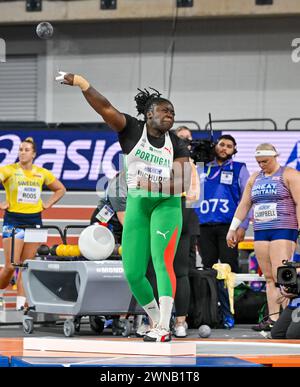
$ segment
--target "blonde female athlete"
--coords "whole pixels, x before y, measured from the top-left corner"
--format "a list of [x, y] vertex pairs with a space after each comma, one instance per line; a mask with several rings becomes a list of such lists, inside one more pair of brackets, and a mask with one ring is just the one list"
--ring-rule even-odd
[[293, 168], [281, 166], [277, 160], [278, 152], [272, 144], [265, 143], [257, 146], [255, 154], [256, 160], [261, 170], [255, 173], [249, 178], [240, 203], [236, 211], [227, 235], [228, 246], [233, 247], [237, 242], [237, 228], [244, 219], [252, 206], [254, 210], [254, 249], [260, 267], [266, 279], [266, 288], [269, 314], [273, 316], [252, 328], [257, 331], [270, 331], [278, 318], [280, 306], [277, 301], [280, 295], [278, 288], [274, 287], [277, 280], [277, 267], [282, 265], [282, 260], [290, 260], [293, 256], [297, 241], [300, 222], [300, 173]]
[[[33, 161], [36, 156], [36, 146], [33, 139], [30, 137], [24, 140], [20, 145], [19, 152], [19, 162], [1, 167], [0, 168], [0, 180], [4, 187], [6, 194], [6, 200], [0, 204], [0, 208], [5, 210], [3, 222], [3, 228], [2, 235], [5, 260], [5, 266], [0, 272], [0, 288], [3, 289], [8, 286], [14, 272], [14, 268], [11, 263], [11, 242], [12, 230], [16, 227], [14, 251], [14, 263], [21, 263], [26, 259], [30, 259], [34, 257], [39, 243], [24, 243], [24, 230], [17, 227], [24, 225], [42, 225], [41, 215], [43, 210], [49, 208], [61, 198], [65, 192], [65, 188], [61, 182], [59, 182], [53, 174], [45, 168], [41, 168], [33, 164]], [[21, 277], [19, 274], [17, 282], [18, 293], [17, 302], [17, 309], [21, 308], [25, 302], [24, 292]], [[47, 202], [42, 202], [41, 197], [42, 188], [45, 183], [53, 193]]]

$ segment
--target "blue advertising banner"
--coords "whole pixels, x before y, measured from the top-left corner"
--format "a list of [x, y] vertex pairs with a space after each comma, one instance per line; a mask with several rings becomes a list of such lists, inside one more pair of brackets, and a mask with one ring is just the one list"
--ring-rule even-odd
[[[105, 181], [113, 178], [121, 166], [122, 162], [122, 154], [117, 135], [104, 124], [102, 129], [96, 129], [95, 126], [87, 124], [78, 129], [78, 125], [74, 124], [74, 129], [70, 124], [67, 128], [55, 129], [19, 129], [12, 129], [0, 130], [0, 166], [8, 164], [15, 163], [18, 159], [18, 151], [20, 143], [27, 137], [33, 137], [37, 146], [37, 156], [34, 162], [37, 165], [49, 169], [59, 179], [63, 182], [67, 189], [80, 190], [95, 190], [100, 179], [104, 185]], [[209, 135], [203, 131], [197, 136], [206, 137]]]
[[34, 162], [37, 165], [48, 169], [54, 173], [54, 175], [64, 183], [67, 189], [86, 190], [94, 190], [99, 179], [105, 176], [109, 179], [115, 176], [116, 172], [119, 168], [119, 156], [121, 152], [120, 146], [117, 139], [117, 135], [113, 131], [68, 129], [52, 130], [28, 130], [5, 130], [0, 131], [0, 166], [13, 163], [18, 160], [18, 151], [21, 141], [28, 137], [33, 137], [37, 146], [37, 156]]
[[[33, 137], [37, 145], [37, 157], [34, 164], [48, 169], [54, 173], [56, 177], [62, 181], [67, 189], [78, 190], [95, 190], [100, 181], [110, 180], [122, 166], [122, 155], [117, 135], [105, 125], [100, 125], [102, 129], [92, 124], [80, 125], [74, 124], [74, 128], [71, 124], [67, 128], [53, 129], [29, 129], [9, 128], [0, 130], [0, 166], [13, 163], [18, 160], [18, 151], [20, 143], [28, 136]], [[265, 131], [233, 131], [229, 133], [236, 137], [238, 152], [234, 160], [246, 162], [251, 173], [257, 169], [254, 153], [255, 148], [259, 143], [271, 141], [282, 155], [279, 159], [282, 165], [288, 165], [300, 169], [300, 149], [299, 132]], [[210, 134], [206, 131], [193, 131], [193, 139], [210, 139]], [[223, 133], [230, 132], [214, 131], [214, 141]]]

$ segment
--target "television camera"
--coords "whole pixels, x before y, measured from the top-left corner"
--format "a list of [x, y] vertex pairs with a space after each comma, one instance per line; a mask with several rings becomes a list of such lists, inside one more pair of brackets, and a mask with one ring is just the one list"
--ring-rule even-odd
[[276, 286], [278, 287], [283, 286], [286, 288], [286, 292], [289, 293], [297, 295], [300, 294], [300, 277], [299, 277], [297, 272], [297, 268], [300, 268], [300, 262], [296, 262], [284, 260], [282, 261], [283, 265], [283, 266], [278, 267], [277, 272], [277, 279]]

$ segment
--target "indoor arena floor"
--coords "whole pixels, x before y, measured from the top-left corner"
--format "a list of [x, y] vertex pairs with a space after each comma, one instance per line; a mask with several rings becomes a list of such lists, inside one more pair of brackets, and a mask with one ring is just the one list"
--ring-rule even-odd
[[[136, 366], [146, 365], [157, 366], [161, 365], [180, 366], [188, 365], [199, 367], [236, 367], [240, 366], [244, 367], [260, 365], [277, 367], [282, 366], [300, 366], [300, 341], [276, 340], [269, 340], [259, 333], [252, 331], [250, 325], [237, 325], [232, 330], [214, 329], [209, 339], [201, 339], [198, 334], [198, 330], [190, 329], [188, 337], [184, 339], [173, 339], [171, 345], [183, 342], [196, 342], [196, 356], [173, 357], [159, 356], [126, 355], [114, 354], [61, 351], [40, 350], [30, 351], [24, 348], [24, 340], [31, 338], [41, 339], [46, 338], [60, 339], [70, 343], [79, 339], [84, 339], [93, 341], [100, 340], [122, 343], [126, 342], [133, 343], [137, 342], [143, 344], [142, 339], [131, 337], [113, 336], [111, 330], [106, 330], [100, 335], [93, 333], [90, 328], [89, 324], [82, 324], [80, 333], [71, 338], [65, 338], [63, 331], [63, 325], [41, 325], [35, 324], [33, 333], [30, 335], [24, 334], [22, 325], [9, 325], [0, 323], [0, 365], [20, 367], [28, 365], [44, 365], [69, 366], [75, 363], [79, 365], [91, 365], [119, 366], [123, 365]], [[57, 208], [47, 210], [45, 217], [48, 223], [56, 225], [62, 228], [67, 224], [87, 224], [94, 207], [82, 208], [82, 202], [96, 203], [98, 199], [94, 193], [72, 193], [67, 193]], [[79, 230], [75, 230], [69, 237], [69, 243], [77, 243]], [[49, 238], [49, 246], [60, 242], [58, 238], [51, 234]], [[15, 304], [9, 304], [16, 301], [8, 297], [8, 303], [7, 307], [15, 308]], [[3, 263], [3, 253], [0, 238], [0, 255]], [[81, 211], [76, 211], [79, 206]]]
[[80, 332], [72, 338], [66, 338], [63, 333], [63, 326], [59, 324], [46, 326], [35, 324], [34, 331], [30, 336], [24, 333], [21, 325], [0, 325], [0, 355], [10, 359], [10, 365], [15, 367], [36, 366], [114, 366], [153, 366], [222, 367], [244, 367], [255, 366], [282, 367], [300, 367], [300, 340], [276, 340], [266, 339], [262, 334], [252, 331], [250, 325], [238, 325], [231, 330], [213, 329], [210, 337], [206, 339], [200, 338], [197, 330], [190, 329], [188, 337], [184, 339], [173, 339], [172, 344], [183, 342], [196, 342], [196, 356], [150, 356], [96, 353], [62, 351], [36, 350], [24, 350], [23, 340], [27, 338], [49, 338], [67, 340], [76, 340], [80, 339], [135, 343], [143, 341], [133, 336], [129, 337], [113, 336], [111, 330], [107, 328], [100, 336], [92, 332], [88, 324], [82, 324]]

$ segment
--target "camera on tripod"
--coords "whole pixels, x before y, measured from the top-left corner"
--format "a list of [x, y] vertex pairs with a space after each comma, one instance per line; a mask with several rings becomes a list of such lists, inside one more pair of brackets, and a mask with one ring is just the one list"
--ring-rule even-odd
[[283, 286], [286, 288], [286, 292], [289, 293], [297, 295], [300, 294], [300, 277], [299, 277], [297, 272], [297, 268], [300, 268], [300, 262], [295, 262], [284, 260], [282, 262], [284, 266], [282, 266], [278, 267], [277, 272], [277, 279], [276, 286], [278, 287]]

